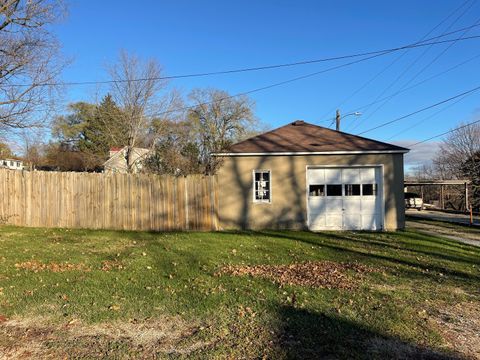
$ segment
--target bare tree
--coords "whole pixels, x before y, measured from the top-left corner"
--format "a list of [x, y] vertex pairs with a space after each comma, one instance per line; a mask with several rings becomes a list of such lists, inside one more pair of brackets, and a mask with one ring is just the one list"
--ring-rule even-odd
[[[472, 183], [472, 203], [475, 209], [480, 209], [480, 124], [462, 127], [465, 124], [460, 124], [458, 129], [450, 133], [445, 139], [440, 147], [438, 155], [434, 160], [435, 167], [443, 179], [469, 179]], [[463, 202], [460, 200], [464, 192], [460, 189], [456, 189], [454, 196], [459, 204], [463, 206]]]
[[0, 132], [5, 132], [10, 130], [30, 128], [43, 125], [53, 100], [55, 88], [54, 83], [64, 65], [59, 59], [59, 45], [55, 37], [49, 30], [50, 25], [59, 19], [64, 13], [64, 8], [62, 0], [2, 0], [0, 4]]
[[[480, 150], [480, 124], [474, 124], [474, 125], [463, 127], [452, 132], [448, 135], [440, 146], [438, 156], [434, 159], [434, 163], [437, 169], [443, 178], [460, 178], [464, 176], [462, 169], [463, 164], [468, 160], [475, 157], [475, 156]], [[464, 125], [462, 122], [459, 127]]]
[[[150, 145], [154, 144], [154, 139], [149, 131], [152, 127], [151, 124], [153, 119], [157, 118], [158, 114], [168, 110], [176, 100], [176, 96], [174, 92], [166, 92], [167, 82], [161, 78], [163, 72], [161, 67], [156, 60], [152, 60], [144, 61], [135, 56], [122, 51], [117, 63], [109, 67], [109, 72], [113, 82], [111, 92], [114, 99], [117, 104], [122, 110], [122, 114], [119, 120], [127, 131], [126, 155], [127, 170], [131, 171], [133, 165], [132, 156], [133, 147]], [[144, 143], [148, 141], [149, 145]]]
[[28, 167], [31, 171], [32, 170], [39, 166], [41, 162], [43, 149], [45, 144], [39, 140], [45, 138], [45, 134], [42, 128], [36, 129], [24, 129], [20, 131], [17, 137], [16, 145], [19, 150], [23, 155], [24, 165]]
[[0, 142], [0, 159], [5, 159], [13, 157], [13, 153], [10, 147], [7, 143]]
[[228, 149], [231, 144], [243, 138], [245, 134], [250, 133], [256, 121], [253, 111], [254, 106], [254, 102], [246, 96], [234, 97], [230, 96], [227, 92], [215, 89], [197, 89], [192, 91], [189, 97], [192, 102], [194, 107], [189, 112], [188, 118], [196, 129], [198, 138], [200, 154], [200, 160], [204, 167], [206, 173], [211, 174], [215, 173], [221, 164], [221, 160], [212, 156], [213, 153]]
[[145, 171], [161, 174], [166, 174], [179, 176], [197, 173], [201, 173], [196, 135], [189, 121], [181, 121], [163, 120], [159, 119], [154, 121], [154, 130], [156, 139], [154, 149], [146, 159], [144, 163], [145, 167]]

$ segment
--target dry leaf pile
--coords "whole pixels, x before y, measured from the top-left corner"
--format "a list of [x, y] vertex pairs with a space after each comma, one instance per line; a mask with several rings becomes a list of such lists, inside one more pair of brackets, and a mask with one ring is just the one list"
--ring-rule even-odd
[[124, 265], [120, 262], [115, 260], [104, 260], [106, 261], [102, 261], [101, 270], [103, 271], [120, 270], [124, 269]]
[[35, 260], [20, 263], [16, 263], [15, 266], [18, 269], [28, 270], [33, 272], [46, 271], [58, 272], [73, 271], [77, 270], [78, 271], [90, 271], [90, 268], [85, 265], [81, 263], [76, 264], [70, 263], [64, 262], [66, 263], [45, 263]]
[[287, 265], [229, 265], [224, 267], [220, 270], [220, 274], [227, 274], [235, 276], [249, 276], [267, 278], [281, 285], [295, 285], [329, 289], [333, 288], [348, 289], [355, 287], [356, 282], [363, 274], [379, 270], [357, 263], [339, 263], [328, 261], [322, 261], [320, 262], [311, 262], [295, 263]]

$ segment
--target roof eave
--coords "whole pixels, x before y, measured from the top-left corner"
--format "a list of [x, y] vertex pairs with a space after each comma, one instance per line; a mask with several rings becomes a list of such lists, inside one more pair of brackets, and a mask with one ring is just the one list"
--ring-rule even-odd
[[332, 155], [365, 154], [389, 154], [402, 153], [404, 154], [409, 152], [409, 149], [394, 149], [390, 150], [370, 150], [348, 151], [321, 151], [313, 152], [309, 151], [299, 152], [230, 152], [216, 153], [212, 153], [212, 156], [278, 156], [301, 155]]

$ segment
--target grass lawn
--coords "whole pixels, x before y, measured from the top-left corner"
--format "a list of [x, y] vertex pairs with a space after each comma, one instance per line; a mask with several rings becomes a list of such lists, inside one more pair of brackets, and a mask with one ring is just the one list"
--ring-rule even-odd
[[[42, 358], [49, 357], [90, 358], [95, 357], [118, 358], [323, 358], [449, 358], [480, 357], [479, 323], [480, 315], [480, 249], [409, 230], [395, 233], [319, 233], [284, 231], [203, 233], [158, 233], [0, 227], [0, 356]], [[306, 264], [334, 267], [327, 279], [339, 277], [331, 286], [311, 286], [303, 281], [312, 273], [292, 267], [284, 274], [275, 265]], [[271, 275], [240, 274], [259, 265]], [[335, 263], [362, 266], [370, 271], [359, 272], [349, 267], [336, 269]], [[228, 266], [238, 269], [237, 273], [221, 270]]]

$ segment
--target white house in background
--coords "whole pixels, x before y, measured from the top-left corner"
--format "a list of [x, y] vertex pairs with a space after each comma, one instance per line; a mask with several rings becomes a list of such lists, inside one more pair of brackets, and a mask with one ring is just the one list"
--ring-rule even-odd
[[[120, 148], [119, 146], [115, 148], [111, 148], [109, 154], [109, 158], [104, 164], [104, 172], [109, 173], [127, 173], [127, 163], [126, 159], [127, 153], [127, 147]], [[149, 149], [135, 147], [131, 150], [132, 168], [133, 173], [137, 173], [141, 171], [143, 166], [143, 162], [150, 151]]]
[[23, 170], [24, 168], [23, 161], [15, 159], [1, 159], [0, 162], [0, 168], [6, 168], [14, 170]]

